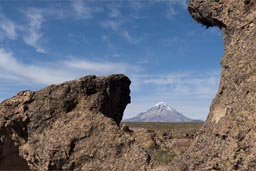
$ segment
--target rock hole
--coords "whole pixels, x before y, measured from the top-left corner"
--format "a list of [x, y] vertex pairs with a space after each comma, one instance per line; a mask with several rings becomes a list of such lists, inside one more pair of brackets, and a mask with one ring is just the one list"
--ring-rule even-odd
[[75, 145], [75, 142], [73, 141], [71, 141], [70, 145], [69, 154], [68, 152], [69, 156], [74, 152]]
[[247, 5], [249, 5], [251, 0], [244, 0], [244, 3]]
[[20, 156], [19, 155], [19, 151], [18, 146], [15, 146], [15, 142], [13, 141], [8, 137], [4, 135], [1, 135], [0, 140], [0, 170], [17, 170], [28, 171], [30, 170], [27, 163], [25, 159]]

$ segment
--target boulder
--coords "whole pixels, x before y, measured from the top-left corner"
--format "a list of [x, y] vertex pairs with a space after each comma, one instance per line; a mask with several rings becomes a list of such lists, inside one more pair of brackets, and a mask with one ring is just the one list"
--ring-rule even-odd
[[175, 159], [169, 166], [169, 170], [197, 171], [206, 170], [221, 170], [225, 171], [238, 170], [242, 171], [247, 170], [256, 170], [256, 85], [256, 0], [190, 0], [188, 10], [193, 18], [207, 27], [216, 26], [221, 29], [223, 36], [225, 48], [225, 52], [221, 61], [222, 69], [221, 78], [218, 92], [212, 103], [209, 114], [205, 123], [187, 152], [180, 157]]
[[149, 162], [149, 157], [145, 151], [135, 142], [134, 138], [122, 132], [119, 126], [125, 107], [130, 101], [130, 89], [129, 91], [130, 80], [125, 76], [120, 74], [104, 77], [88, 76], [61, 84], [57, 85], [52, 85], [36, 92], [28, 91], [22, 91], [15, 96], [2, 102], [0, 106], [0, 170], [33, 170], [37, 171], [56, 170], [71, 170], [78, 171], [82, 170], [91, 171], [115, 171], [122, 170], [126, 171], [135, 170], [146, 170]]

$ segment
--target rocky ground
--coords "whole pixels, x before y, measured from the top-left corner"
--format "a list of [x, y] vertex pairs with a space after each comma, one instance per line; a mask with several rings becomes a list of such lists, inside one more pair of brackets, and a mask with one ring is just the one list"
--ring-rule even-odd
[[188, 148], [192, 142], [197, 132], [204, 123], [139, 123], [125, 122], [127, 123], [122, 123], [121, 127], [123, 131], [130, 135], [134, 137], [137, 142], [147, 151], [151, 158], [152, 169], [157, 171], [157, 170], [161, 171], [165, 169], [168, 164], [176, 157], [182, 155]]

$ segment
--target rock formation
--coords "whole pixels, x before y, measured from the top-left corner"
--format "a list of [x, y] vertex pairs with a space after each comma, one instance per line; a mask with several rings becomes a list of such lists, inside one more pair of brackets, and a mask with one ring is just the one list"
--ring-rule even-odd
[[207, 120], [203, 127], [199, 132], [194, 142], [186, 153], [182, 157], [178, 158], [170, 164], [169, 170], [197, 171], [206, 170], [224, 170], [222, 171], [238, 170], [242, 171], [249, 170], [256, 170], [256, 79], [256, 0], [190, 0], [188, 9], [193, 18], [207, 27], [216, 26], [222, 30], [225, 47], [225, 51], [224, 56], [221, 62], [222, 66], [222, 71], [220, 84], [218, 92], [212, 103]]
[[122, 170], [126, 171], [135, 170], [145, 170], [148, 165], [149, 158], [145, 151], [139, 146], [131, 136], [124, 134], [118, 126], [122, 118], [124, 109], [130, 101], [129, 90], [130, 81], [125, 75], [113, 75], [106, 77], [88, 76], [58, 85], [52, 85], [36, 92], [28, 91], [19, 92], [16, 96], [6, 100], [0, 104], [0, 170], [6, 169], [31, 170], [41, 171], [50, 170], [65, 170], [108, 171], [112, 170], [115, 171]]

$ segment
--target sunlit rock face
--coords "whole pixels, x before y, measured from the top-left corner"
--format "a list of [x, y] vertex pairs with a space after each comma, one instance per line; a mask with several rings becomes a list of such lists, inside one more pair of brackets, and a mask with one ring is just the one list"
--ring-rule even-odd
[[123, 112], [127, 104], [130, 103], [130, 80], [125, 76], [120, 74], [104, 77], [88, 76], [58, 85], [52, 85], [36, 92], [28, 91], [19, 92], [16, 96], [6, 100], [0, 104], [0, 170], [29, 170], [39, 171], [52, 170], [99, 171], [122, 170], [126, 171], [133, 170], [145, 170], [148, 165], [149, 157], [145, 151], [128, 134], [124, 134], [118, 126], [123, 116]]
[[190, 0], [188, 9], [192, 17], [198, 22], [208, 27], [215, 26], [219, 27], [222, 31], [225, 47], [225, 52], [221, 62], [222, 70], [219, 88], [218, 92], [212, 103], [207, 120], [203, 127], [199, 132], [194, 142], [186, 153], [182, 156], [174, 160], [170, 165], [170, 170], [193, 170], [197, 171], [204, 170], [221, 170], [225, 171], [234, 170], [256, 170], [256, 77], [256, 0]]

